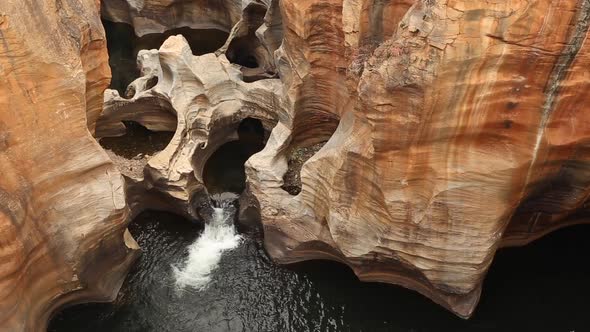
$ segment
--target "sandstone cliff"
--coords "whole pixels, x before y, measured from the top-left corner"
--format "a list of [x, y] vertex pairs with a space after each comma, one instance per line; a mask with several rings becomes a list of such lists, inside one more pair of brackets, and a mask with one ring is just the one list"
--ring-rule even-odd
[[38, 1], [2, 0], [0, 7], [0, 331], [43, 331], [51, 313], [66, 304], [90, 301], [108, 301], [113, 299], [135, 255], [133, 238], [124, 235], [128, 209], [125, 202], [123, 180], [104, 152], [90, 134], [86, 123], [91, 129], [102, 108], [102, 96], [109, 79], [104, 33], [98, 15], [98, 3], [91, 1]]
[[[482, 282], [496, 250], [502, 246], [523, 244], [561, 226], [588, 221], [589, 123], [583, 111], [587, 104], [588, 48], [589, 1], [548, 2], [542, 1], [417, 1], [405, 14], [389, 39], [386, 34], [371, 47], [362, 48], [362, 21], [345, 9], [350, 3], [339, 1], [317, 2], [284, 0], [283, 20], [288, 26], [282, 50], [291, 61], [285, 83], [294, 106], [294, 123], [291, 133], [272, 132], [277, 141], [249, 160], [251, 189], [260, 202], [267, 249], [276, 260], [284, 263], [314, 258], [334, 259], [348, 264], [362, 280], [395, 283], [418, 291], [463, 317], [471, 315], [479, 298]], [[318, 135], [304, 119], [321, 112], [341, 115], [339, 127], [324, 147], [302, 167], [302, 192], [293, 198], [279, 189], [281, 178], [281, 149]], [[315, 11], [332, 15], [319, 15], [316, 21], [297, 19], [312, 15]], [[390, 1], [389, 6], [401, 6], [405, 3]], [[387, 19], [397, 21], [394, 10]], [[348, 90], [342, 85], [348, 73]]]
[[[49, 312], [63, 301], [97, 300], [76, 293], [59, 302], [51, 298], [68, 290], [62, 281], [89, 261], [102, 263], [95, 269], [123, 272], [131, 254], [121, 243], [126, 210], [121, 179], [84, 127], [84, 113], [90, 130], [98, 138], [123, 135], [127, 130], [121, 121], [134, 121], [154, 131], [173, 131], [173, 138], [163, 150], [148, 158], [140, 174], [127, 174], [127, 205], [134, 214], [148, 207], [170, 210], [196, 220], [207, 206], [209, 192], [204, 175], [205, 164], [220, 146], [238, 138], [237, 128], [244, 118], [259, 119], [267, 132], [265, 148], [246, 162], [246, 188], [241, 199], [241, 221], [251, 224], [260, 217], [267, 252], [279, 263], [328, 258], [349, 265], [362, 280], [397, 284], [417, 291], [464, 318], [471, 315], [479, 299], [482, 283], [498, 247], [524, 244], [560, 227], [588, 221], [590, 188], [590, 122], [584, 112], [588, 97], [590, 51], [587, 40], [590, 15], [590, 0], [569, 1], [337, 0], [163, 1], [103, 0], [102, 15], [110, 21], [129, 24], [137, 37], [189, 27], [194, 33], [213, 28], [229, 34], [216, 52], [198, 55], [189, 35], [169, 37], [158, 49], [138, 51], [139, 77], [124, 91], [106, 90], [102, 115], [97, 100], [107, 83], [105, 44], [96, 3], [71, 1], [41, 9], [23, 8], [10, 1], [0, 4], [0, 27], [3, 39], [0, 144], [6, 165], [0, 188], [6, 192], [0, 201], [9, 236], [0, 252], [14, 263], [4, 288], [17, 309], [0, 318], [1, 324], [25, 329], [42, 325]], [[57, 279], [46, 278], [35, 288], [22, 285], [25, 281], [12, 272], [43, 267], [54, 272]], [[16, 253], [9, 248], [25, 248], [24, 242], [51, 263], [30, 265], [32, 249]], [[115, 272], [111, 283], [100, 287], [102, 298], [116, 290], [121, 274]], [[33, 313], [24, 299], [47, 294]], [[28, 18], [27, 10], [47, 13], [43, 22]], [[73, 225], [84, 231], [68, 231], [65, 239], [54, 235]], [[83, 284], [93, 289], [97, 283], [90, 279]], [[21, 289], [24, 296], [11, 295], [12, 289]], [[117, 251], [106, 260], [102, 254]]]

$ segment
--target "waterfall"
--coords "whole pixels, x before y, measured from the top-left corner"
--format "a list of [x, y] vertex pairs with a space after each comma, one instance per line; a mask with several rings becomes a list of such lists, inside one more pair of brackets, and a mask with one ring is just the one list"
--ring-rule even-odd
[[207, 223], [201, 235], [188, 247], [189, 255], [183, 263], [173, 265], [172, 269], [175, 277], [177, 290], [182, 290], [188, 286], [200, 290], [204, 290], [208, 285], [212, 277], [212, 274], [217, 267], [221, 259], [223, 252], [236, 248], [240, 243], [242, 238], [236, 231], [233, 221], [236, 212], [236, 208], [233, 203], [237, 199], [237, 195], [230, 193], [223, 193], [212, 196], [214, 206], [211, 220]]

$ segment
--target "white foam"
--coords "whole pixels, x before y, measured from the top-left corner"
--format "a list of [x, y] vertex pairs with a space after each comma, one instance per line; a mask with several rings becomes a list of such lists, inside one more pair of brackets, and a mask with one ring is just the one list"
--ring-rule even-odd
[[217, 267], [221, 259], [223, 252], [236, 248], [240, 244], [242, 237], [236, 231], [233, 221], [235, 210], [228, 201], [218, 202], [221, 207], [214, 208], [213, 214], [210, 222], [206, 224], [203, 233], [189, 247], [189, 255], [183, 264], [171, 266], [176, 280], [177, 289], [181, 290], [188, 286], [199, 290], [204, 290], [208, 285], [212, 278], [212, 274]]

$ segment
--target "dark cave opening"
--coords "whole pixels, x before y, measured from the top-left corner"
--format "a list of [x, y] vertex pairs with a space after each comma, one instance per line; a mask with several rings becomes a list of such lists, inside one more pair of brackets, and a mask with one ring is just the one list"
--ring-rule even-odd
[[102, 20], [105, 29], [107, 41], [107, 47], [109, 55], [109, 62], [112, 72], [112, 78], [110, 88], [118, 90], [120, 95], [129, 98], [132, 92], [126, 93], [127, 86], [140, 75], [136, 61], [137, 55], [140, 50], [158, 49], [168, 37], [180, 34], [186, 39], [194, 55], [202, 55], [207, 53], [211, 53], [223, 46], [229, 35], [228, 32], [216, 29], [194, 29], [187, 27], [183, 27], [169, 30], [162, 33], [155, 33], [149, 34], [139, 37], [135, 34], [134, 28], [130, 25], [125, 23], [117, 23], [106, 20]]
[[105, 29], [109, 59], [109, 64], [111, 69], [112, 75], [111, 83], [109, 88], [118, 90], [121, 96], [124, 96], [128, 85], [140, 75], [139, 71], [136, 64], [136, 53], [134, 49], [134, 42], [136, 38], [133, 27], [127, 24], [121, 23], [116, 23], [105, 20], [102, 20]]
[[249, 36], [240, 37], [233, 39], [229, 46], [226, 54], [229, 61], [244, 67], [251, 68], [259, 68], [259, 62], [256, 56], [257, 49], [260, 45], [260, 43], [256, 37], [248, 35]]
[[210, 194], [227, 192], [242, 193], [245, 188], [246, 177], [244, 164], [252, 155], [260, 151], [264, 148], [266, 135], [265, 130], [261, 121], [253, 118], [247, 118], [241, 121], [237, 129], [238, 139], [224, 144], [217, 149], [210, 157], [205, 164], [203, 172], [203, 179], [205, 186]]
[[230, 43], [227, 50], [226, 55], [229, 61], [244, 67], [253, 69], [260, 67], [263, 63], [265, 50], [264, 47], [256, 35], [256, 31], [264, 22], [264, 18], [267, 11], [267, 7], [253, 2], [244, 9], [243, 21], [248, 30], [247, 34], [233, 39]]
[[147, 81], [145, 85], [145, 90], [147, 90], [151, 89], [157, 85], [159, 80], [160, 79], [156, 76], [154, 76], [147, 80]]

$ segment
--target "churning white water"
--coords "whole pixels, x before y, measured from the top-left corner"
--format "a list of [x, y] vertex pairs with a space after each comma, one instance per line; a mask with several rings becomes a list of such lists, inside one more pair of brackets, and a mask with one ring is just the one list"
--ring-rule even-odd
[[217, 267], [221, 259], [223, 252], [236, 248], [240, 243], [242, 238], [236, 231], [233, 221], [236, 209], [233, 203], [236, 199], [237, 195], [230, 193], [224, 193], [213, 196], [215, 205], [211, 219], [206, 225], [201, 235], [189, 247], [189, 254], [184, 263], [172, 266], [173, 272], [175, 276], [177, 289], [181, 290], [188, 286], [198, 290], [202, 290], [206, 288], [212, 278], [212, 274]]

